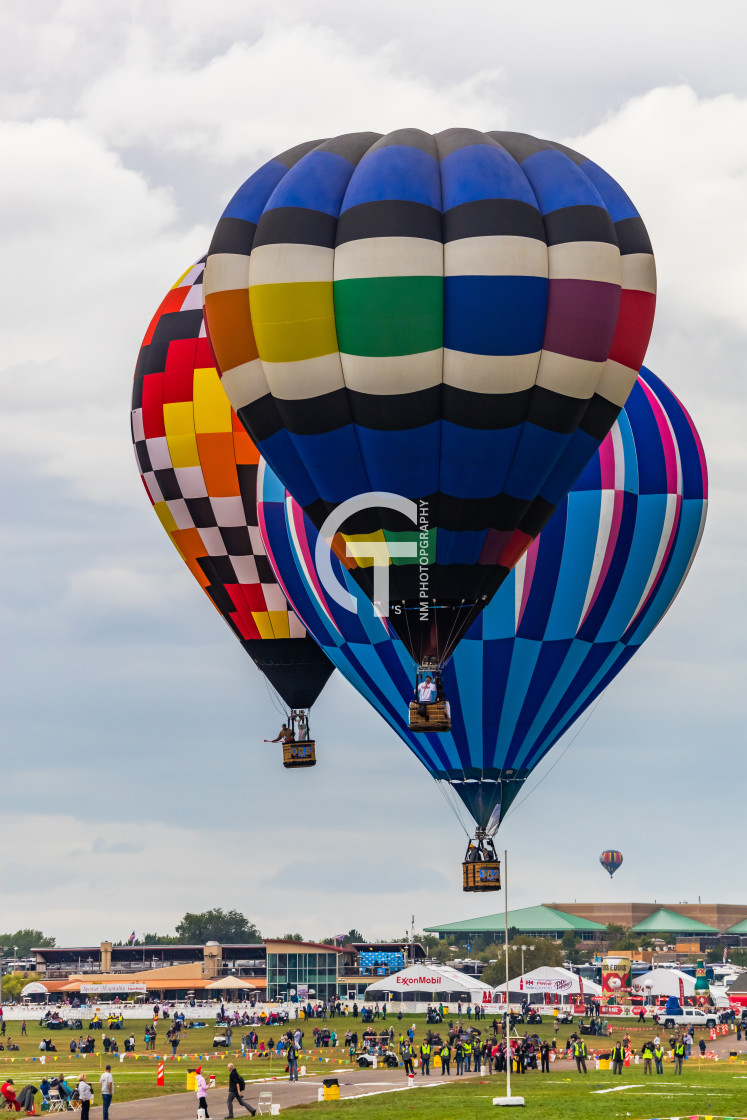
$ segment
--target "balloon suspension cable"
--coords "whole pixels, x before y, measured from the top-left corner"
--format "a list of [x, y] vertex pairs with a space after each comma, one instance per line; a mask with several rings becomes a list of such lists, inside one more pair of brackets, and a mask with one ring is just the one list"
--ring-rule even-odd
[[[439, 780], [436, 783], [447, 805], [455, 817], [459, 825], [462, 829], [467, 837], [470, 838], [470, 831], [463, 820], [459, 810], [459, 805], [456, 794], [451, 787], [451, 782]], [[447, 785], [449, 789], [449, 793], [445, 788]]]
[[563, 759], [570, 748], [584, 729], [592, 716], [596, 711], [604, 694], [602, 693], [590, 708], [582, 724], [578, 727], [566, 746], [546, 772], [534, 786], [528, 791], [524, 795], [518, 802], [514, 802], [509, 808], [501, 823], [505, 822], [506, 819], [531, 796], [532, 796], [562, 759]]
[[[457, 643], [452, 644], [452, 640], [454, 635], [455, 630], [459, 621], [459, 606], [454, 609], [454, 619], [446, 640], [443, 658], [443, 660], [447, 660], [451, 655]], [[441, 659], [439, 655], [439, 663], [441, 663]]]
[[272, 686], [263, 674], [263, 679], [269, 696], [272, 703], [275, 708], [285, 721], [289, 720], [291, 709], [286, 706], [276, 689]]

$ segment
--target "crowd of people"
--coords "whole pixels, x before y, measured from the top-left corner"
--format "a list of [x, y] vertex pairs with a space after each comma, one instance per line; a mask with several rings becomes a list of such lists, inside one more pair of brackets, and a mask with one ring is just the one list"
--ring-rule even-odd
[[[61, 1104], [62, 1110], [80, 1110], [82, 1120], [88, 1120], [90, 1109], [94, 1096], [93, 1087], [84, 1073], [74, 1079], [62, 1074], [50, 1078], [45, 1075], [37, 1086], [29, 1081], [17, 1092], [13, 1078], [7, 1078], [0, 1086], [0, 1093], [6, 1109], [15, 1112], [23, 1112], [27, 1115], [37, 1114], [35, 1098], [40, 1095], [40, 1110], [50, 1110], [53, 1103], [56, 1111]], [[99, 1080], [103, 1109], [103, 1120], [109, 1120], [109, 1111], [113, 1095], [114, 1085], [111, 1066], [107, 1065]]]

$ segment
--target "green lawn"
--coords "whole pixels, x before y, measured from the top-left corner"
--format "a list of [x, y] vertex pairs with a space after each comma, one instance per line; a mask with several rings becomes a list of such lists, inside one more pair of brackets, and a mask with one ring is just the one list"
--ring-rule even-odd
[[[0, 1052], [0, 1075], [13, 1077], [17, 1087], [62, 1072], [74, 1079], [84, 1072], [95, 1085], [107, 1061], [112, 1065], [117, 1100], [122, 1101], [186, 1091], [187, 1070], [201, 1063], [205, 1074], [215, 1073], [219, 1087], [227, 1085], [227, 1063], [233, 1060], [247, 1080], [284, 1075], [285, 1061], [237, 1057], [241, 1035], [252, 1028], [234, 1028], [234, 1048], [213, 1058], [212, 1041], [216, 1024], [184, 1031], [177, 1060], [172, 1060], [164, 1035], [170, 1024], [159, 1020], [156, 1053], [143, 1052], [144, 1020], [125, 1020], [125, 1031], [111, 1032], [121, 1047], [131, 1030], [136, 1040], [136, 1060], [127, 1055], [124, 1062], [105, 1056], [97, 1033], [98, 1053], [72, 1058], [68, 1050], [69, 1038], [82, 1032], [50, 1031], [39, 1026], [37, 1018], [27, 1018], [28, 1037], [20, 1038], [20, 1022], [8, 1021], [5, 1044], [10, 1036], [22, 1046], [19, 1052]], [[557, 1067], [546, 1081], [534, 1073], [513, 1079], [529, 1097], [537, 1115], [550, 1117], [690, 1115], [695, 1112], [747, 1116], [747, 1064], [721, 1063], [716, 1071], [712, 1063], [700, 1063], [694, 1059], [686, 1065], [686, 1075], [676, 1081], [667, 1065], [665, 1078], [644, 1080], [637, 1068], [612, 1081], [611, 1074], [590, 1072], [585, 1081]], [[470, 1115], [498, 1090], [499, 1077], [483, 1083], [455, 1085], [405, 1100], [401, 1094], [369, 1098], [348, 1105], [327, 1103], [326, 1108], [366, 1111], [373, 1120], [398, 1110], [412, 1111], [428, 1109], [428, 1118], [442, 1116], [448, 1120]], [[652, 1097], [650, 1112], [646, 1107], [647, 1098], [635, 1090], [599, 1096], [588, 1096], [595, 1084], [612, 1085], [631, 1080], [648, 1092], [661, 1091], [661, 1083], [671, 1089], [703, 1084], [715, 1077], [720, 1089], [710, 1109], [704, 1089], [692, 1090], [700, 1094], [698, 1106], [690, 1096]], [[311, 1075], [349, 1066], [346, 1050], [307, 1050], [300, 1061]], [[400, 1022], [396, 1015], [388, 1018], [385, 1025], [395, 1027], [395, 1048], [398, 1036], [414, 1023], [418, 1042], [426, 1030], [424, 1015], [407, 1015]], [[348, 1027], [361, 1035], [367, 1026], [351, 1016], [326, 1022], [342, 1037]], [[630, 1033], [634, 1049], [653, 1034], [650, 1028], [629, 1026], [615, 1031], [615, 1036]], [[311, 1043], [313, 1026], [324, 1026], [321, 1020], [291, 1020], [290, 1027], [301, 1026], [306, 1047]], [[51, 1037], [59, 1051], [47, 1055], [44, 1067], [39, 1064], [41, 1037]], [[261, 1039], [276, 1041], [285, 1027], [255, 1027]], [[164, 1055], [166, 1085], [156, 1087], [157, 1055]], [[540, 1027], [522, 1028], [553, 1038], [553, 1021], [548, 1019]], [[561, 1025], [557, 1043], [563, 1046], [573, 1027]], [[587, 1038], [588, 1047], [609, 1045], [602, 1040]], [[492, 1019], [479, 1022], [480, 1029], [490, 1031]], [[563, 1102], [573, 1099], [574, 1104], [565, 1112]], [[379, 1030], [383, 1024], [379, 1018], [374, 1025]], [[84, 1018], [84, 1036], [89, 1032]], [[743, 1072], [742, 1081], [733, 1078]]]
[[[591, 1070], [586, 1077], [563, 1069], [544, 1076], [535, 1072], [512, 1079], [512, 1095], [524, 1095], [527, 1113], [535, 1120], [612, 1120], [619, 1118], [637, 1120], [658, 1117], [724, 1116], [747, 1117], [747, 1066], [726, 1062], [698, 1070], [696, 1061], [681, 1077], [676, 1077], [667, 1063], [664, 1076], [643, 1077], [638, 1070], [618, 1076]], [[321, 1108], [326, 1116], [363, 1120], [392, 1120], [393, 1116], [406, 1116], [408, 1120], [474, 1120], [476, 1113], [503, 1114], [492, 1108], [492, 1097], [505, 1095], [505, 1075], [495, 1077], [449, 1084], [422, 1091], [384, 1094], [366, 1098], [292, 1108], [293, 1120], [318, 1120]], [[619, 1092], [603, 1093], [595, 1092], [621, 1085], [632, 1086]]]

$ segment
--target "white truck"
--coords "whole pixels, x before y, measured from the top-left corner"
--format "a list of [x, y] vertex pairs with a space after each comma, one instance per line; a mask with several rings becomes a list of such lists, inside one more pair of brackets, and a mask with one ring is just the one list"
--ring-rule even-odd
[[654, 1021], [666, 1029], [683, 1026], [687, 1027], [691, 1026], [711, 1028], [716, 1026], [719, 1021], [719, 1012], [715, 1010], [704, 1011], [699, 1008], [685, 1007], [678, 1013], [667, 1013], [662, 1008], [653, 1015]]

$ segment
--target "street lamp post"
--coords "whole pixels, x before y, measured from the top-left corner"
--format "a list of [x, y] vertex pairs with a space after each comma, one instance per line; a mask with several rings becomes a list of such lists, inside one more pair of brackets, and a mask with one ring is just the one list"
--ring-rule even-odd
[[511, 1096], [511, 1064], [509, 990], [508, 900], [507, 895], [508, 886], [507, 863], [507, 850], [504, 850], [503, 879], [504, 901], [505, 936], [504, 948], [505, 958], [505, 1000], [504, 1025], [506, 1068], [506, 1097], [493, 1097], [493, 1104], [499, 1106], [524, 1106], [524, 1097]]
[[521, 953], [521, 990], [524, 991], [525, 960], [525, 956], [524, 955], [526, 951], [534, 951], [535, 946], [527, 946], [523, 944], [519, 946], [514, 945], [509, 948], [514, 949], [520, 949]]

